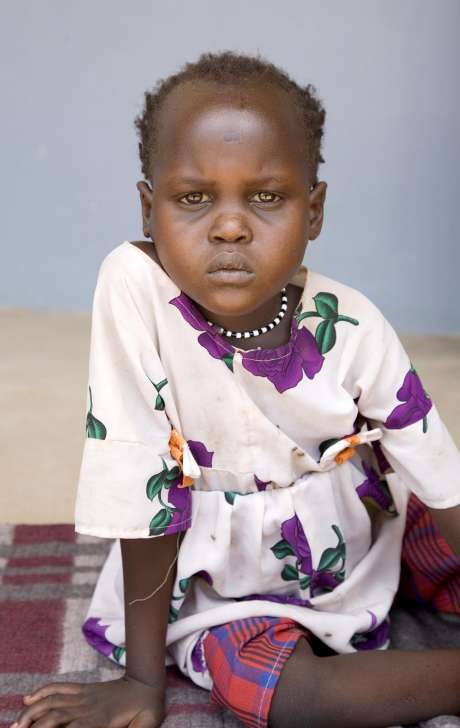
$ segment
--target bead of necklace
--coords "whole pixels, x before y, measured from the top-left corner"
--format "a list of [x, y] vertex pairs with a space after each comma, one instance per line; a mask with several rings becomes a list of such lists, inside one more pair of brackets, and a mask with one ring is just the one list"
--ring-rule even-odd
[[280, 323], [286, 312], [288, 303], [288, 299], [285, 287], [281, 292], [281, 306], [280, 310], [273, 320], [257, 329], [246, 331], [232, 331], [221, 326], [218, 326], [210, 321], [206, 322], [213, 326], [217, 326], [217, 332], [221, 335], [231, 338], [240, 339], [244, 338], [245, 339], [258, 336], [271, 330]]

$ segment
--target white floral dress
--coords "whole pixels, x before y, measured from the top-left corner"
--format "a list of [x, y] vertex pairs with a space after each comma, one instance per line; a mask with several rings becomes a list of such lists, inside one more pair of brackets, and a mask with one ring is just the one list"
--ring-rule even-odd
[[[213, 687], [200, 646], [208, 628], [236, 619], [255, 616], [288, 617], [303, 625], [338, 653], [388, 646], [389, 626], [388, 613], [397, 589], [407, 501], [412, 491], [425, 505], [443, 509], [460, 503], [460, 456], [393, 329], [374, 305], [358, 291], [300, 266], [291, 282], [303, 289], [292, 323], [289, 343], [273, 349], [239, 350], [209, 325], [192, 300], [182, 292], [153, 259], [127, 241], [107, 254], [100, 268], [93, 303], [88, 395], [87, 434], [79, 478], [75, 516], [77, 533], [116, 539], [100, 575], [83, 629], [88, 642], [111, 659], [125, 665], [122, 563], [119, 538], [147, 538], [185, 531], [178, 558], [167, 635], [167, 664], [173, 662], [199, 686]], [[152, 571], [152, 582], [144, 586], [148, 596], [161, 577]]]

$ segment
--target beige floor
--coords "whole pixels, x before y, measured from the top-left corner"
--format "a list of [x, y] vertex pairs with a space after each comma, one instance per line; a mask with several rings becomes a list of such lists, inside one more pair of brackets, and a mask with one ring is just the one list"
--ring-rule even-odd
[[[36, 312], [13, 309], [0, 310], [0, 363], [1, 449], [0, 522], [17, 523], [72, 522], [74, 499], [85, 432], [87, 371], [90, 320], [87, 314]], [[436, 403], [455, 440], [460, 444], [460, 336], [424, 337], [409, 336], [402, 337], [414, 364], [422, 378], [426, 389]]]

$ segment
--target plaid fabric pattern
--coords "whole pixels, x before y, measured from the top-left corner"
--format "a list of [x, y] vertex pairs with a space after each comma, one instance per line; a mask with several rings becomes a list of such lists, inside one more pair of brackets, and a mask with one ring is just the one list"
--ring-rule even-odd
[[[73, 524], [0, 526], [0, 728], [8, 728], [23, 707], [22, 696], [41, 685], [55, 681], [90, 682], [115, 679], [121, 676], [122, 669], [91, 648], [82, 635], [81, 629], [100, 570], [112, 541], [75, 534]], [[266, 721], [272, 694], [283, 665], [304, 630], [288, 620], [255, 618], [242, 621], [228, 633], [228, 624], [213, 628], [205, 651], [215, 683], [211, 702], [208, 692], [197, 687], [174, 667], [168, 668], [167, 715], [163, 728], [237, 728], [242, 725], [236, 716], [222, 706], [230, 706], [249, 725], [265, 725], [259, 722], [248, 723], [244, 711], [256, 710], [249, 720], [258, 720], [257, 710], [262, 706], [260, 718]], [[456, 623], [445, 624], [433, 610], [460, 615], [460, 564], [433, 523], [427, 509], [414, 495], [410, 497], [402, 555], [402, 576], [399, 594], [431, 609], [434, 617], [418, 615], [415, 619], [410, 612], [395, 608], [392, 626], [392, 647], [406, 649], [451, 646], [453, 641], [460, 646], [460, 632]], [[425, 728], [445, 725], [440, 717], [424, 723]], [[235, 674], [233, 688], [227, 692], [228, 675], [232, 667]], [[234, 653], [234, 658], [219, 654], [219, 643]], [[266, 682], [268, 688], [262, 701], [260, 697]], [[413, 637], [408, 641], [408, 631], [413, 629]]]
[[[294, 648], [300, 636], [311, 634], [290, 619], [260, 618], [249, 618], [228, 623], [212, 629], [204, 642], [205, 658], [213, 680], [211, 699], [235, 713], [245, 725], [255, 728], [265, 728], [268, 724], [269, 710], [275, 687], [283, 666]], [[402, 572], [398, 596], [414, 601], [435, 611], [460, 614], [460, 563], [433, 522], [427, 507], [412, 493], [408, 505], [407, 518], [402, 550]]]
[[[124, 670], [87, 645], [81, 630], [97, 578], [112, 541], [75, 534], [73, 524], [50, 525], [0, 525], [0, 728], [9, 728], [23, 706], [22, 696], [44, 684], [55, 681], [83, 683], [118, 679]], [[167, 717], [163, 724], [164, 728], [239, 728], [240, 722], [229, 713], [210, 702], [208, 691], [202, 690], [181, 674], [177, 667], [168, 667]]]
[[290, 619], [263, 617], [255, 617], [233, 621], [211, 629], [204, 642], [205, 659], [213, 681], [211, 699], [216, 703], [231, 710], [249, 728], [266, 728], [274, 690], [284, 665], [301, 636], [310, 636], [310, 632]]
[[434, 523], [427, 507], [412, 493], [408, 504], [407, 517], [401, 558], [402, 564], [400, 585], [398, 595], [404, 599], [409, 599], [436, 611], [456, 614], [460, 614], [460, 563]]

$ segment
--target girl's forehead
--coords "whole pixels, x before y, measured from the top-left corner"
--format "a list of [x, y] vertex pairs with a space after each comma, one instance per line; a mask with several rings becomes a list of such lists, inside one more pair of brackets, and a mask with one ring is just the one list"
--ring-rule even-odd
[[167, 166], [210, 156], [215, 160], [224, 158], [237, 164], [240, 157], [256, 164], [264, 163], [267, 157], [287, 165], [298, 162], [305, 145], [303, 126], [297, 110], [293, 109], [292, 99], [287, 105], [285, 93], [280, 94], [277, 89], [234, 90], [225, 94], [220, 90], [211, 89], [207, 88], [181, 87], [172, 91], [161, 111], [159, 121], [156, 163], [160, 165], [167, 162]]
[[182, 83], [173, 89], [165, 99], [159, 115], [159, 126], [180, 134], [196, 131], [204, 120], [213, 127], [227, 123], [243, 126], [254, 126], [255, 119], [260, 126], [271, 127], [273, 131], [301, 132], [302, 126], [301, 116], [287, 92], [273, 84], [234, 86], [226, 86], [208, 82]]

